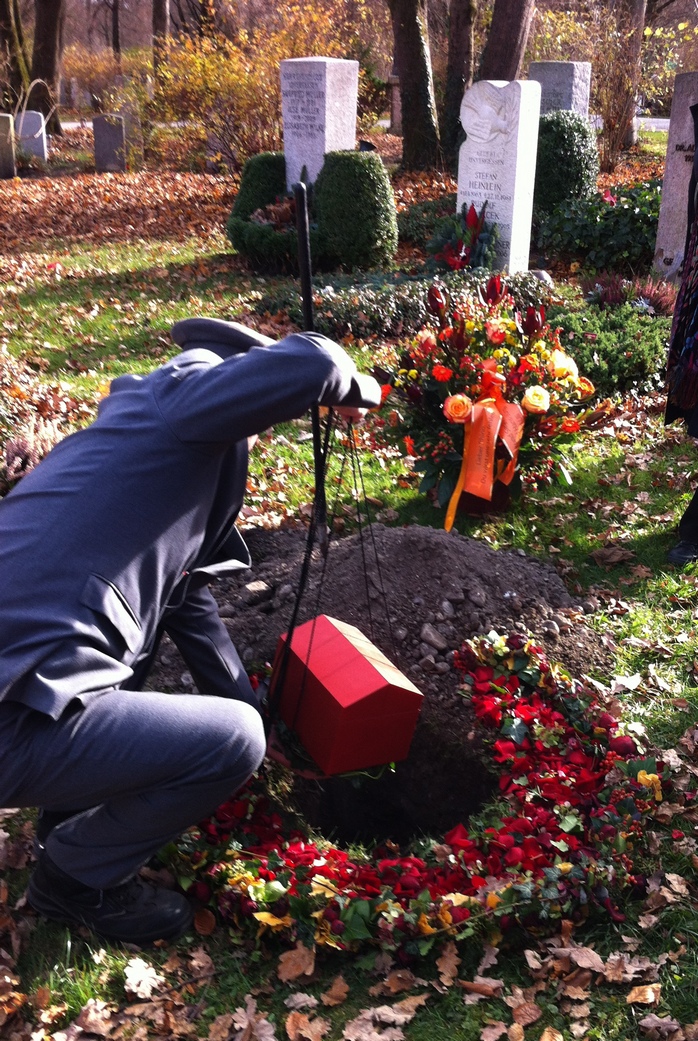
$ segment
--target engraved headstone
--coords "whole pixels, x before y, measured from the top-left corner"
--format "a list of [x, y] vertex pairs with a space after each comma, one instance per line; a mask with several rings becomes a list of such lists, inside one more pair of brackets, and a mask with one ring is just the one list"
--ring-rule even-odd
[[528, 76], [530, 80], [539, 82], [541, 86], [541, 114], [556, 110], [565, 110], [572, 111], [587, 117], [589, 113], [589, 106], [591, 75], [591, 62], [557, 61], [543, 61], [530, 63]]
[[459, 150], [457, 206], [474, 204], [478, 211], [487, 202], [486, 221], [498, 224], [500, 235], [497, 251], [496, 265], [512, 273], [528, 270], [541, 89], [536, 81], [477, 81], [464, 95], [460, 116], [467, 138]]
[[305, 165], [310, 183], [315, 181], [322, 167], [326, 153], [339, 150], [351, 150], [355, 149], [359, 67], [357, 61], [322, 57], [284, 59], [281, 64], [283, 135], [287, 183], [288, 188], [300, 180], [302, 171]]
[[93, 117], [93, 127], [95, 158], [95, 168], [98, 173], [113, 172], [125, 172], [127, 168], [126, 137], [124, 120], [123, 116], [116, 114], [106, 114]]
[[13, 117], [8, 114], [0, 114], [0, 179], [8, 179], [16, 176], [16, 169], [14, 135]]
[[23, 151], [46, 162], [48, 158], [47, 142], [44, 117], [42, 113], [37, 111], [27, 110], [18, 115], [15, 122], [15, 129], [18, 147], [22, 147]]
[[698, 103], [698, 72], [689, 72], [676, 75], [670, 117], [670, 122], [653, 269], [663, 278], [670, 280], [678, 280], [684, 255], [687, 220], [688, 191], [692, 168], [695, 145], [694, 128], [691, 106]]

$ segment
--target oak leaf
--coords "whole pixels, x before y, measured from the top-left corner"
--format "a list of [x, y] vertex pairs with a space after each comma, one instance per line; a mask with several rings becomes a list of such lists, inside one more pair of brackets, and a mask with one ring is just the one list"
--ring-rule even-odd
[[661, 984], [650, 984], [650, 985], [634, 987], [626, 997], [626, 1004], [658, 1004], [660, 999], [661, 989]]
[[529, 1025], [537, 1021], [542, 1015], [542, 1011], [534, 1002], [525, 1002], [512, 1009], [512, 1017], [516, 1023], [525, 1026]]
[[332, 1025], [329, 1021], [321, 1017], [317, 1017], [311, 1020], [306, 1013], [296, 1010], [289, 1013], [285, 1023], [286, 1032], [290, 1041], [321, 1041]]
[[249, 995], [245, 997], [245, 1008], [237, 1008], [233, 1015], [233, 1024], [240, 1033], [234, 1041], [276, 1041], [276, 1034], [273, 1026], [263, 1014], [258, 1012], [255, 999]]
[[330, 1007], [342, 1004], [345, 1000], [349, 992], [349, 986], [340, 973], [333, 981], [329, 989], [322, 994], [320, 999], [324, 1005]]
[[644, 1017], [638, 1024], [641, 1029], [657, 1039], [667, 1037], [681, 1029], [681, 1024], [677, 1021], [669, 1017], [659, 1017], [652, 1013]]
[[436, 964], [439, 971], [439, 977], [444, 986], [448, 987], [452, 986], [458, 974], [458, 970], [461, 960], [457, 953], [456, 944], [452, 941], [446, 944], [440, 957], [437, 959]]
[[283, 982], [288, 982], [297, 979], [302, 975], [310, 976], [315, 970], [315, 948], [306, 948], [300, 940], [294, 949], [283, 953], [280, 957], [277, 972], [279, 979]]
[[126, 965], [124, 971], [126, 991], [138, 997], [145, 999], [150, 998], [153, 993], [158, 990], [165, 981], [163, 977], [150, 965], [143, 958], [133, 957]]
[[216, 1017], [210, 1025], [208, 1035], [208, 1041], [227, 1041], [231, 1034], [233, 1022], [233, 1013], [226, 1013]]
[[299, 1010], [305, 1008], [313, 1008], [317, 1007], [319, 1003], [318, 999], [311, 995], [301, 992], [297, 992], [284, 999], [284, 1005], [291, 1010]]

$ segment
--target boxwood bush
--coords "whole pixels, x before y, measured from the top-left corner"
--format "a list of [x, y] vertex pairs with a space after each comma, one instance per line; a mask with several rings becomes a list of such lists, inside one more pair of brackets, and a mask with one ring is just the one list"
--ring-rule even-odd
[[538, 234], [538, 246], [547, 253], [580, 260], [596, 270], [643, 272], [648, 271], [652, 263], [656, 238], [661, 196], [661, 180], [654, 180], [629, 187], [620, 187], [587, 199], [570, 200], [561, 204], [542, 220]]
[[544, 113], [540, 118], [534, 194], [534, 214], [539, 218], [552, 211], [567, 199], [588, 198], [595, 194], [599, 167], [599, 157], [595, 131], [587, 119], [578, 113], [560, 110]]
[[315, 202], [321, 251], [324, 257], [338, 266], [367, 269], [391, 263], [397, 249], [398, 239], [395, 202], [389, 178], [383, 162], [376, 153], [356, 151], [337, 151], [326, 154], [323, 165], [314, 187]]

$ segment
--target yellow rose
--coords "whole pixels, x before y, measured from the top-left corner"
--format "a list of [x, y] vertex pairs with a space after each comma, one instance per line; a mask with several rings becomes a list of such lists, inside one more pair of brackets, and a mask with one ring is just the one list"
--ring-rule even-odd
[[578, 368], [574, 360], [561, 350], [556, 349], [552, 351], [548, 365], [549, 372], [557, 379], [563, 379], [571, 376], [575, 381], [578, 377]]
[[457, 394], [447, 397], [443, 404], [443, 410], [445, 418], [450, 422], [457, 423], [465, 423], [470, 416], [472, 409], [472, 401], [466, 394]]
[[521, 403], [524, 410], [531, 414], [542, 414], [548, 411], [550, 404], [550, 393], [543, 387], [536, 385], [527, 388]]

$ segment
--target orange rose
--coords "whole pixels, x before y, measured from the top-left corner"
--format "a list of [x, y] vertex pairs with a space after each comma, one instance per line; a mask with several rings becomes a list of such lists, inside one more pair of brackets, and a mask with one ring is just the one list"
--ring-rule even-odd
[[556, 349], [552, 351], [548, 365], [548, 371], [557, 379], [563, 379], [571, 376], [575, 381], [578, 377], [578, 369], [575, 361], [562, 350]]
[[521, 403], [524, 410], [531, 414], [542, 414], [548, 411], [550, 404], [550, 394], [546, 389], [540, 386], [535, 385], [527, 388]]
[[465, 423], [470, 416], [472, 409], [472, 401], [466, 394], [456, 394], [446, 398], [443, 404], [443, 410], [445, 417], [449, 422], [456, 423]]

